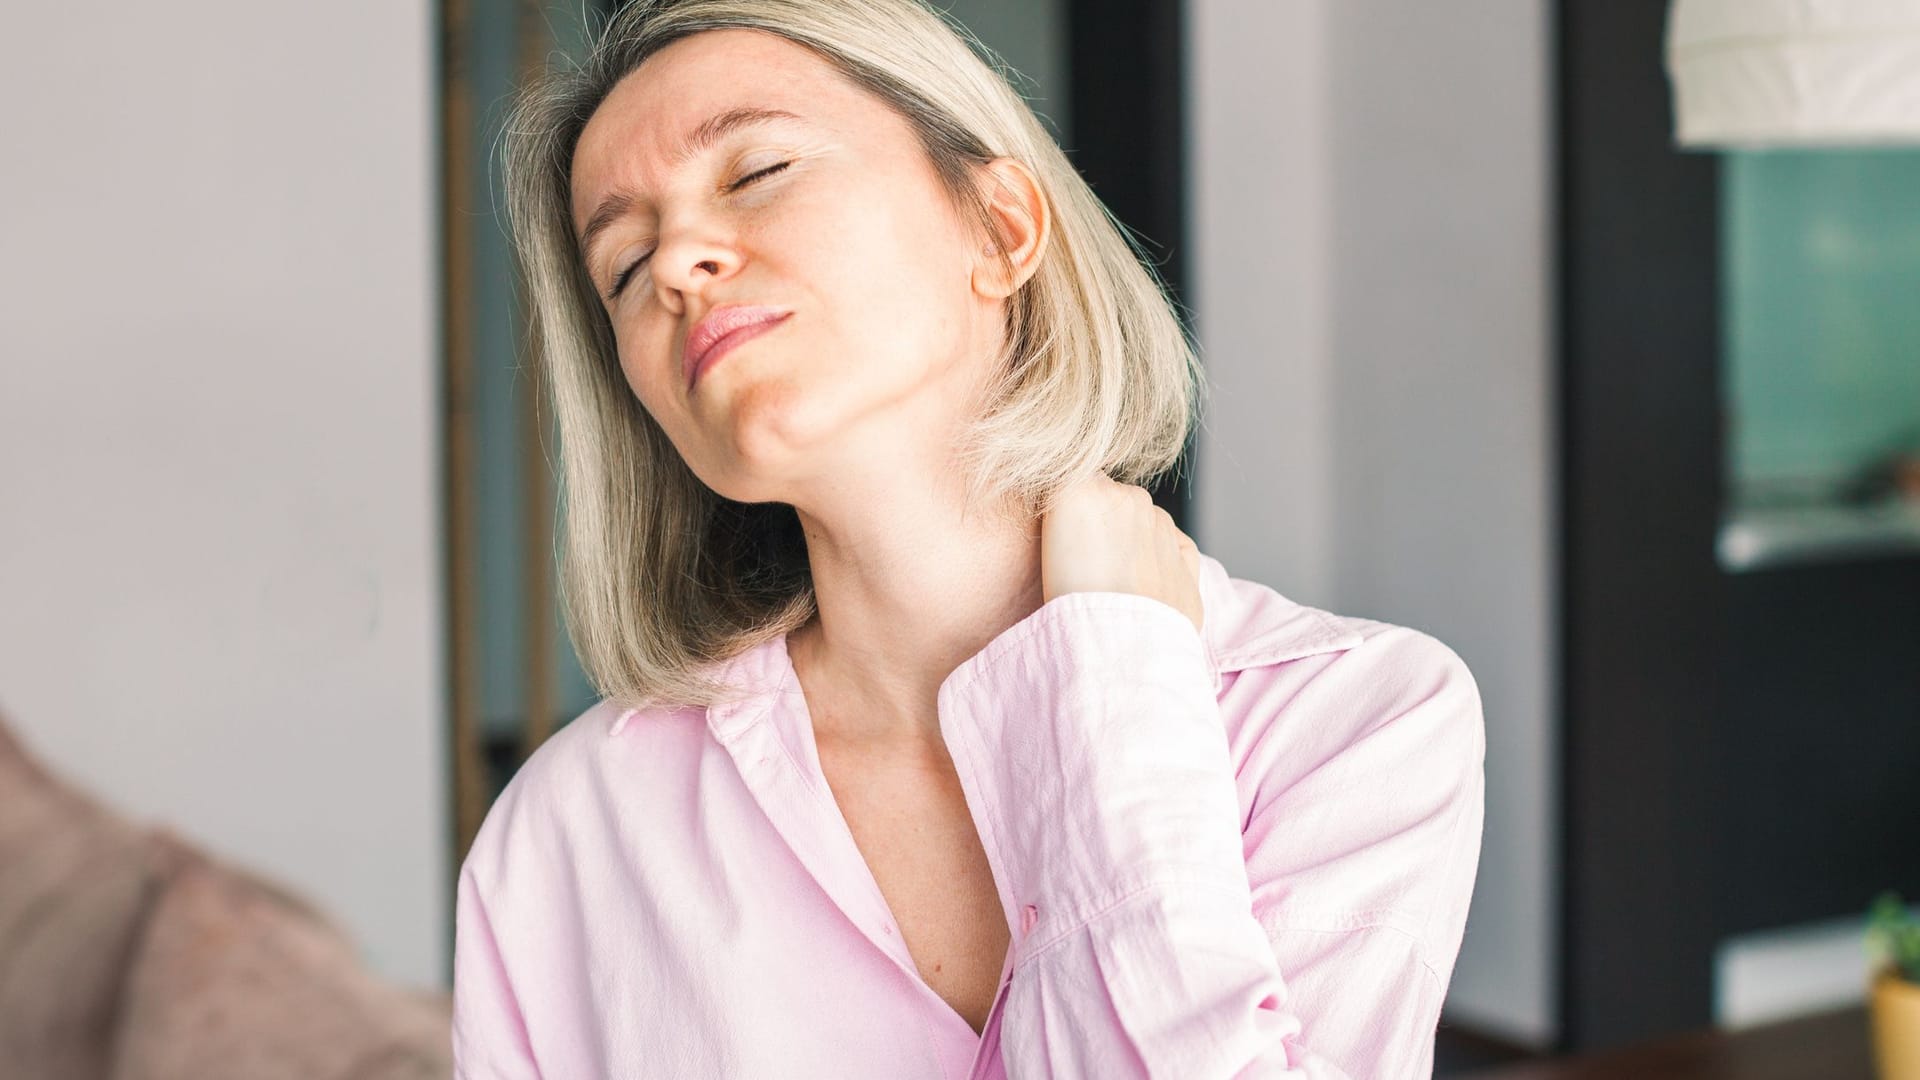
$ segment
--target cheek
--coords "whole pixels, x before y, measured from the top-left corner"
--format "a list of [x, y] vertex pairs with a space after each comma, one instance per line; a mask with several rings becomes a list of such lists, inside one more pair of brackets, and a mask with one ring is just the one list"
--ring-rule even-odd
[[841, 212], [819, 221], [811, 235], [784, 249], [805, 263], [794, 271], [805, 276], [811, 291], [836, 311], [836, 321], [850, 348], [931, 362], [954, 346], [968, 293], [961, 242], [942, 215], [928, 212], [928, 194], [905, 184], [866, 190], [847, 196]]
[[662, 361], [650, 353], [638, 356], [624, 349], [621, 354], [621, 372], [627, 387], [643, 408], [677, 446], [684, 446], [687, 421], [677, 396], [678, 386], [667, 383]]
[[896, 280], [902, 266], [924, 271], [943, 261], [951, 263], [955, 238], [943, 195], [931, 174], [921, 175], [905, 162], [894, 165], [884, 160], [863, 173], [842, 172], [815, 185], [768, 218], [767, 226], [780, 232], [779, 249], [812, 255], [816, 265], [838, 269], [838, 274], [871, 285]]
[[[662, 410], [673, 409], [681, 389], [678, 383], [679, 374], [672, 369], [679, 321], [663, 309], [655, 296], [638, 296], [632, 301], [642, 307], [619, 324], [615, 332], [616, 348], [622, 375], [632, 392], [655, 416], [664, 420]], [[631, 288], [651, 288], [651, 281], [639, 280]]]
[[620, 351], [620, 368], [626, 384], [649, 413], [659, 418], [662, 404], [665, 400], [658, 371], [659, 361], [651, 355], [651, 350], [640, 350], [624, 347]]

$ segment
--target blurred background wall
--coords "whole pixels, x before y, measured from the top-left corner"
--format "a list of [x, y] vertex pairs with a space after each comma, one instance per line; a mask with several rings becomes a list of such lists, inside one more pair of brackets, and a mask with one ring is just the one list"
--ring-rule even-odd
[[8, 10], [9, 61], [1, 66], [0, 249], [0, 709], [48, 764], [133, 816], [167, 824], [225, 856], [280, 879], [344, 923], [381, 973], [412, 983], [442, 983], [451, 931], [441, 511], [434, 5], [386, 0], [296, 6], [204, 0], [191, 5], [29, 5]]

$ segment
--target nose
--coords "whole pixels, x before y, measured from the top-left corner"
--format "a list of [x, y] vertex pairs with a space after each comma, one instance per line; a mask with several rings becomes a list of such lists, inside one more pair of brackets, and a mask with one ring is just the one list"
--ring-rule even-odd
[[671, 307], [686, 297], [734, 274], [743, 260], [738, 250], [718, 233], [683, 230], [679, 235], [662, 240], [653, 257], [653, 280], [663, 303]]

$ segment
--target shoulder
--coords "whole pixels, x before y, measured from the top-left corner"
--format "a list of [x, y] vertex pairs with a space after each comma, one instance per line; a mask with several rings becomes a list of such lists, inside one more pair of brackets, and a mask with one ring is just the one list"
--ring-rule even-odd
[[1417, 944], [1419, 956], [1444, 986], [1460, 941], [1477, 871], [1485, 809], [1485, 732], [1480, 693], [1468, 665], [1456, 651], [1433, 634], [1405, 625], [1302, 607], [1253, 582], [1234, 583], [1251, 603], [1287, 608], [1286, 619], [1323, 626], [1307, 646], [1248, 655], [1221, 695], [1241, 798], [1250, 877], [1256, 882], [1256, 908], [1269, 930], [1295, 930], [1317, 941], [1334, 932], [1368, 926], [1389, 926]]
[[522, 866], [570, 860], [578, 848], [637, 823], [655, 819], [642, 809], [672, 777], [691, 774], [686, 758], [707, 731], [697, 709], [631, 709], [603, 699], [554, 732], [518, 767], [490, 805], [462, 867], [485, 887], [509, 864]]
[[1313, 676], [1323, 693], [1334, 693], [1371, 706], [1379, 723], [1421, 708], [1450, 720], [1463, 734], [1478, 733], [1482, 720], [1478, 685], [1467, 663], [1454, 649], [1434, 635], [1413, 627], [1360, 617], [1324, 613], [1359, 638], [1355, 644], [1332, 654]]
[[1309, 660], [1298, 671], [1331, 674], [1334, 680], [1355, 679], [1384, 682], [1387, 688], [1411, 682], [1437, 682], [1474, 690], [1474, 679], [1463, 658], [1437, 637], [1418, 629], [1381, 620], [1342, 614], [1301, 603], [1260, 582], [1231, 576], [1220, 562], [1203, 554], [1200, 581], [1205, 613], [1204, 637], [1211, 657], [1222, 672], [1268, 669], [1296, 661]]
[[1267, 785], [1299, 778], [1308, 765], [1345, 763], [1373, 771], [1376, 782], [1393, 780], [1393, 773], [1419, 771], [1463, 791], [1478, 784], [1485, 751], [1484, 717], [1478, 685], [1466, 661], [1438, 636], [1409, 626], [1302, 605], [1258, 582], [1221, 575], [1214, 580], [1220, 608], [1229, 614], [1208, 644], [1222, 668], [1221, 707], [1237, 749], [1255, 761], [1243, 760]]

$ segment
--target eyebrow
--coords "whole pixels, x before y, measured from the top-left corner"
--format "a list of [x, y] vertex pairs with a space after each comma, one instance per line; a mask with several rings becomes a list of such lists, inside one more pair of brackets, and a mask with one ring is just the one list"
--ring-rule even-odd
[[[705, 151], [725, 137], [745, 127], [772, 122], [803, 120], [798, 115], [782, 109], [743, 106], [726, 110], [708, 118], [696, 127], [669, 153], [668, 160], [671, 167], [677, 168], [693, 157]], [[601, 201], [582, 231], [580, 241], [583, 258], [591, 259], [596, 241], [610, 227], [629, 212], [636, 196], [629, 190], [616, 190]]]

